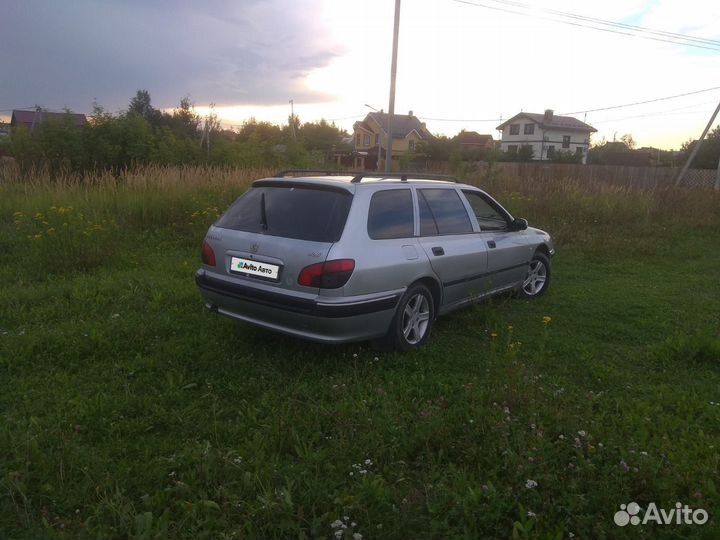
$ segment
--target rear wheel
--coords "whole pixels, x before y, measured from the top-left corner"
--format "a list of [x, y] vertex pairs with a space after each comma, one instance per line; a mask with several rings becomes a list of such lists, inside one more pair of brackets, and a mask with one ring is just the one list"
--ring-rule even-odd
[[545, 294], [550, 284], [551, 268], [549, 258], [543, 253], [538, 251], [534, 255], [529, 265], [528, 272], [524, 280], [520, 289], [520, 296], [527, 298], [533, 298]]
[[375, 342], [376, 348], [387, 350], [397, 349], [403, 351], [408, 351], [421, 346], [429, 339], [435, 316], [435, 311], [432, 294], [426, 286], [420, 283], [416, 283], [407, 290], [400, 301], [387, 335], [381, 340]]

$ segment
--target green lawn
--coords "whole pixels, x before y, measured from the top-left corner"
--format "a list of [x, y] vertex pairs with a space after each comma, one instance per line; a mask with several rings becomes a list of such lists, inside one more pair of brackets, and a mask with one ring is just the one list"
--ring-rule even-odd
[[[59, 268], [53, 266], [53, 237], [40, 247], [10, 215], [14, 204], [28, 214], [34, 203], [13, 195], [3, 207], [0, 249], [0, 538], [336, 538], [335, 531], [366, 538], [717, 538], [720, 533], [720, 278], [720, 215], [711, 216], [703, 223], [653, 228], [651, 214], [643, 227], [614, 222], [613, 208], [606, 209], [608, 226], [590, 224], [559, 237], [549, 295], [531, 302], [503, 297], [439, 319], [428, 347], [412, 354], [376, 353], [366, 345], [322, 346], [258, 330], [205, 311], [192, 279], [205, 224], [123, 228], [123, 209], [95, 252], [71, 242]], [[613, 514], [630, 501], [671, 509], [677, 501], [710, 513], [707, 525], [615, 526]], [[524, 208], [531, 222], [565, 231], [572, 227], [565, 213], [520, 199], [514, 205]], [[71, 255], [88, 255], [86, 270], [73, 268]], [[233, 197], [223, 192], [220, 207]]]

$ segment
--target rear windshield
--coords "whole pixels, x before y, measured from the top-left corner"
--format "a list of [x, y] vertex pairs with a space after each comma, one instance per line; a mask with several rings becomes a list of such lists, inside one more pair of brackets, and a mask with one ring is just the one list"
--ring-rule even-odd
[[287, 187], [260, 187], [252, 188], [236, 201], [215, 224], [218, 227], [275, 236], [320, 242], [335, 242], [339, 240], [343, 230], [353, 196], [347, 192], [289, 186]]

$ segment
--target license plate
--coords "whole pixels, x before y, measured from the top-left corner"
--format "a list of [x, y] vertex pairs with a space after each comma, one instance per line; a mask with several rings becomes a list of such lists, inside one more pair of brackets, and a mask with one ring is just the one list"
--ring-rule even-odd
[[278, 280], [280, 267], [277, 265], [270, 264], [257, 261], [244, 259], [236, 257], [231, 257], [231, 271], [233, 272], [275, 280]]

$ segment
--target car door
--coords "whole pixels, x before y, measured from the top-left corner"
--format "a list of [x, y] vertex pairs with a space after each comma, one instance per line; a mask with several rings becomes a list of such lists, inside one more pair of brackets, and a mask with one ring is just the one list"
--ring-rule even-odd
[[485, 274], [487, 265], [487, 248], [475, 235], [470, 217], [457, 188], [416, 188], [419, 222], [419, 237], [420, 245], [427, 255], [435, 272], [441, 280], [444, 292], [443, 307], [447, 308], [464, 301], [474, 293], [471, 289], [473, 276]]
[[531, 254], [527, 245], [522, 238], [524, 232], [511, 229], [510, 215], [495, 201], [481, 192], [472, 190], [461, 190], [477, 222], [479, 229], [477, 236], [487, 247], [487, 268], [483, 280], [483, 287], [489, 292], [514, 286], [525, 278], [527, 271], [528, 263]]

